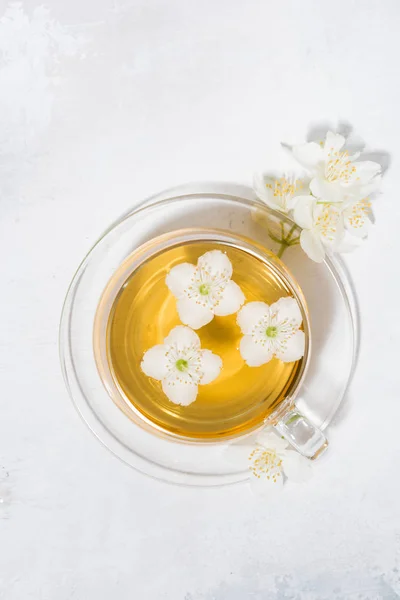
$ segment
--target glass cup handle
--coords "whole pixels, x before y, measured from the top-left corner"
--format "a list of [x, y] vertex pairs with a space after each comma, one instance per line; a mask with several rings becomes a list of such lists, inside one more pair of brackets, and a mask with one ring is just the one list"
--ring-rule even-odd
[[308, 458], [313, 460], [320, 456], [327, 448], [328, 442], [323, 432], [316, 427], [300, 412], [295, 407], [288, 412], [277, 422], [274, 425], [277, 430], [299, 453]]

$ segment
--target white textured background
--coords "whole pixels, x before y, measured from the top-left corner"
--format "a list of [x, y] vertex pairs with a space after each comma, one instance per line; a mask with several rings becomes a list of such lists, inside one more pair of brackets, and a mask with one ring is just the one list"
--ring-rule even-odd
[[[49, 0], [47, 11], [34, 0], [13, 6], [0, 1], [0, 216], [1, 323], [0, 344], [0, 598], [7, 600], [326, 600], [390, 600], [400, 597], [399, 272], [399, 211], [400, 0], [130, 0]], [[57, 330], [62, 301], [73, 272], [85, 252], [109, 223], [135, 202], [166, 187], [194, 180], [227, 180], [249, 183], [254, 169], [275, 164], [280, 141], [301, 142], [310, 126], [326, 122], [349, 127], [374, 150], [384, 151], [389, 168], [376, 209], [376, 225], [366, 246], [346, 259], [358, 293], [362, 323], [362, 342], [357, 372], [347, 402], [330, 431], [331, 449], [309, 484], [286, 490], [272, 506], [254, 498], [245, 486], [216, 490], [180, 489], [152, 481], [125, 467], [98, 444], [76, 415], [64, 387], [58, 363]]]

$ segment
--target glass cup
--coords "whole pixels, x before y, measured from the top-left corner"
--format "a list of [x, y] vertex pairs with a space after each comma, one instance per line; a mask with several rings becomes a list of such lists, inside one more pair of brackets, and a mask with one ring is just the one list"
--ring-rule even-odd
[[[322, 432], [329, 425], [346, 395], [356, 362], [359, 335], [357, 303], [347, 273], [338, 259], [328, 256], [323, 263], [315, 263], [306, 256], [298, 245], [288, 246], [280, 260], [275, 257], [283, 251], [277, 240], [291, 232], [295, 237], [299, 233], [290, 219], [259, 202], [250, 188], [235, 184], [191, 184], [163, 192], [130, 209], [108, 228], [91, 249], [78, 267], [66, 295], [60, 326], [60, 359], [66, 386], [77, 411], [90, 430], [103, 445], [123, 462], [144, 474], [163, 481], [180, 485], [211, 486], [227, 485], [247, 480], [249, 469], [234, 466], [225, 457], [223, 440], [213, 443], [200, 443], [177, 438], [160, 431], [135, 413], [125, 400], [118, 395], [112, 399], [103, 382], [109, 381], [108, 366], [103, 360], [105, 371], [103, 378], [99, 375], [99, 336], [110, 308], [99, 309], [99, 301], [124, 262], [161, 235], [176, 237], [181, 229], [219, 230], [225, 236], [244, 237], [254, 250], [264, 252], [273, 267], [284, 270], [294, 295], [298, 297], [304, 314], [304, 329], [308, 328], [307, 353], [303, 360], [304, 368], [295, 393], [290, 395], [275, 414], [266, 416], [267, 423], [277, 426], [293, 445], [309, 457], [317, 456], [327, 444]], [[252, 433], [249, 438], [243, 441], [252, 443]]]
[[[116, 298], [124, 284], [128, 279], [144, 262], [166, 250], [178, 247], [191, 242], [208, 242], [237, 248], [262, 261], [263, 265], [269, 270], [272, 276], [284, 282], [285, 286], [298, 303], [303, 317], [303, 328], [305, 335], [305, 352], [288, 392], [277, 404], [270, 401], [263, 409], [263, 404], [255, 404], [245, 415], [252, 425], [234, 434], [224, 436], [224, 441], [246, 436], [267, 425], [273, 425], [299, 453], [311, 459], [315, 459], [327, 448], [326, 436], [305, 416], [295, 407], [295, 401], [304, 380], [310, 361], [312, 344], [309, 313], [304, 295], [298, 283], [289, 270], [277, 256], [256, 241], [234, 233], [216, 229], [194, 228], [185, 228], [161, 235], [143, 244], [132, 252], [123, 262], [109, 280], [101, 297], [95, 317], [93, 343], [95, 359], [100, 377], [109, 395], [114, 402], [132, 421], [156, 435], [170, 437], [191, 443], [216, 443], [222, 439], [213, 437], [195, 439], [176, 434], [163, 428], [148, 418], [128, 399], [113, 372], [107, 353], [107, 327], [110, 313]], [[229, 431], [229, 417], [226, 426]], [[274, 407], [271, 413], [271, 403]], [[252, 410], [255, 415], [252, 419]]]

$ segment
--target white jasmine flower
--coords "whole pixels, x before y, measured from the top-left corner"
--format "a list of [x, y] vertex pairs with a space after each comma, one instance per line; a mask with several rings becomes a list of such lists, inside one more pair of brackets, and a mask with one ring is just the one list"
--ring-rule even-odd
[[261, 200], [271, 208], [286, 214], [294, 207], [298, 196], [306, 194], [309, 188], [307, 180], [299, 179], [292, 175], [288, 175], [278, 178], [265, 174], [260, 175], [256, 174], [254, 178], [253, 187], [259, 199]]
[[251, 302], [245, 305], [239, 312], [237, 316], [237, 322], [244, 335], [240, 343], [240, 352], [242, 357], [251, 368], [263, 365], [275, 357], [285, 362], [297, 361], [304, 355], [305, 347], [305, 333], [299, 329], [302, 323], [302, 316], [297, 301], [291, 297], [285, 297], [270, 306], [263, 302]]
[[264, 430], [257, 436], [254, 445], [239, 443], [232, 443], [226, 448], [225, 453], [227, 460], [239, 468], [248, 468], [250, 473], [249, 482], [254, 493], [264, 495], [271, 495], [282, 490], [285, 478], [295, 483], [306, 481], [311, 477], [312, 473], [311, 461], [292, 449], [286, 440], [277, 435], [269, 428]]
[[315, 197], [324, 202], [342, 202], [349, 199], [365, 197], [369, 193], [365, 189], [375, 182], [376, 177], [380, 181], [379, 174], [382, 168], [378, 163], [371, 161], [357, 161], [359, 153], [351, 155], [343, 148], [346, 140], [342, 135], [328, 132], [324, 143], [320, 144], [313, 142], [303, 144], [292, 147], [292, 153], [295, 159], [313, 175], [310, 184], [310, 190]]
[[171, 330], [168, 336], [164, 339], [164, 343], [151, 348], [144, 354], [141, 366], [144, 373], [148, 376], [162, 382], [162, 389], [171, 402], [185, 406], [195, 401], [198, 393], [198, 386], [210, 383], [217, 378], [222, 367], [222, 361], [220, 357], [214, 354], [209, 350], [202, 350], [198, 335], [188, 327], [178, 326]]
[[194, 329], [198, 329], [207, 324], [216, 316], [226, 316], [237, 312], [245, 300], [244, 294], [236, 283], [231, 280], [232, 272], [232, 265], [227, 255], [217, 249], [207, 252], [198, 259], [197, 266], [187, 263], [182, 263], [172, 268], [166, 278], [166, 284], [177, 300], [177, 308], [179, 316], [182, 322]]
[[297, 225], [303, 229], [300, 235], [300, 243], [302, 248], [309, 257], [316, 262], [321, 262], [324, 260], [326, 247], [336, 249], [343, 236], [343, 222], [341, 214], [342, 205], [320, 203], [312, 196], [304, 196], [299, 198], [293, 212], [293, 218]]
[[346, 229], [351, 235], [359, 238], [363, 238], [367, 236], [371, 222], [370, 218], [371, 212], [371, 202], [365, 197], [364, 199], [348, 203], [342, 212], [343, 222]]

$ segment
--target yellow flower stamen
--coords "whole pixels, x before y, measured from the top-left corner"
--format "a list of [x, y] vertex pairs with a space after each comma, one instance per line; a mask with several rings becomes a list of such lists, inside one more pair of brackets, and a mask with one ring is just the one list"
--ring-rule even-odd
[[249, 467], [252, 474], [259, 479], [265, 477], [273, 482], [277, 482], [278, 478], [282, 476], [282, 461], [275, 450], [270, 448], [268, 450], [257, 446], [250, 454], [248, 458], [250, 462], [250, 466]]
[[347, 151], [335, 151], [332, 147], [328, 154], [328, 161], [325, 168], [325, 177], [330, 182], [335, 182], [339, 181], [342, 183], [348, 184], [353, 179], [357, 171], [356, 167], [351, 160]]
[[350, 216], [348, 217], [348, 221], [350, 225], [354, 228], [360, 228], [364, 226], [365, 220], [370, 212], [371, 208], [371, 203], [367, 197], [353, 205]]
[[281, 178], [274, 180], [273, 184], [271, 183], [266, 184], [266, 188], [272, 190], [275, 198], [281, 198], [292, 197], [296, 193], [302, 189], [302, 182], [299, 180], [289, 181], [286, 177], [281, 177]]
[[333, 241], [335, 237], [339, 215], [338, 212], [331, 207], [326, 207], [317, 218], [315, 222], [315, 227], [319, 229], [320, 234], [328, 240]]

